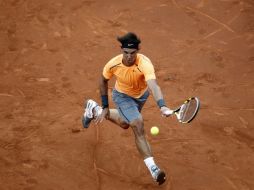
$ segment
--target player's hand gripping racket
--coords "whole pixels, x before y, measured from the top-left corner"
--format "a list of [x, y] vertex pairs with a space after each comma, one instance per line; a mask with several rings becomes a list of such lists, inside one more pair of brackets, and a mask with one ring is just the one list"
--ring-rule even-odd
[[194, 119], [198, 112], [199, 111], [200, 103], [199, 99], [196, 97], [192, 97], [188, 99], [180, 106], [180, 107], [174, 110], [173, 111], [177, 118], [180, 123], [188, 123], [192, 121]]

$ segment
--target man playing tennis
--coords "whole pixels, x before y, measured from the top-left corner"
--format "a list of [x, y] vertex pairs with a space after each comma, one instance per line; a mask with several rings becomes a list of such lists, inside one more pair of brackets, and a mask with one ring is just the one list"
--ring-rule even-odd
[[[169, 116], [174, 113], [165, 104], [161, 90], [157, 83], [153, 65], [147, 57], [139, 53], [138, 54], [139, 49], [140, 39], [133, 33], [127, 33], [126, 35], [117, 38], [121, 44], [122, 54], [119, 55], [111, 59], [104, 67], [101, 79], [100, 80], [100, 89], [102, 104], [100, 107], [94, 100], [88, 100], [86, 103], [84, 116], [82, 121], [85, 128], [88, 128], [91, 121], [94, 120], [96, 124], [102, 122], [105, 118], [125, 129], [131, 127], [134, 133], [137, 148], [143, 158], [146, 165], [151, 174], [153, 179], [160, 185], [165, 182], [166, 178], [165, 172], [161, 170], [155, 162], [153, 156], [150, 146], [144, 134], [144, 122], [141, 113], [141, 111], [149, 95], [149, 92], [151, 92], [163, 116]], [[116, 109], [109, 109], [108, 96], [108, 82], [114, 75], [116, 78], [116, 82], [112, 94], [113, 103], [115, 103]]]

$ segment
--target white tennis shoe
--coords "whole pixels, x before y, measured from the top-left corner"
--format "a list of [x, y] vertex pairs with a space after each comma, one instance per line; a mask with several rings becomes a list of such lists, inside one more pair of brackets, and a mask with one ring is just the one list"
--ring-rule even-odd
[[87, 101], [85, 105], [85, 111], [82, 118], [82, 123], [84, 128], [88, 128], [92, 120], [96, 118], [96, 117], [102, 113], [102, 109], [101, 106], [100, 106], [94, 101], [90, 99], [88, 100]]
[[166, 179], [166, 175], [164, 171], [160, 170], [160, 168], [158, 166], [155, 165], [151, 166], [150, 170], [153, 178], [159, 185], [160, 185], [164, 183]]

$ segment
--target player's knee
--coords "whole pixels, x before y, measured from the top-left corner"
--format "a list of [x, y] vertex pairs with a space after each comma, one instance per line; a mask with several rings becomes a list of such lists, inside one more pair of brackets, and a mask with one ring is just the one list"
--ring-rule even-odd
[[130, 125], [124, 122], [121, 122], [120, 125], [120, 127], [124, 129], [128, 129]]
[[142, 118], [138, 118], [130, 122], [131, 127], [132, 126], [135, 126], [140, 127], [138, 126], [143, 126], [143, 119]]
[[131, 126], [133, 130], [136, 135], [140, 136], [144, 135], [144, 126], [143, 119], [141, 118], [139, 118], [134, 120], [130, 123], [130, 127]]

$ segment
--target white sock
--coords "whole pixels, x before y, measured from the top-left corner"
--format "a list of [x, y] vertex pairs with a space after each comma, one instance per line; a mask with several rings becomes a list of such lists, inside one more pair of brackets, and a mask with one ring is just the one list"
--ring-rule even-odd
[[156, 164], [155, 163], [153, 157], [149, 157], [144, 160], [144, 161], [153, 178], [156, 180], [158, 174], [158, 170], [159, 172], [160, 170]]
[[153, 157], [149, 157], [144, 160], [144, 161], [151, 174], [152, 174], [151, 167], [155, 165], [156, 165], [154, 161], [154, 158]]
[[154, 158], [153, 157], [149, 157], [144, 160], [144, 161], [146, 165], [148, 168], [149, 170], [153, 164], [154, 165], [155, 165]]

